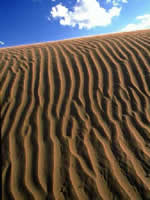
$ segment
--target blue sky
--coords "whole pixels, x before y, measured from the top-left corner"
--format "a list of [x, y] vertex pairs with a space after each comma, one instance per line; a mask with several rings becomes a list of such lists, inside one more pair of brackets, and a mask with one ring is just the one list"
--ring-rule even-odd
[[123, 31], [129, 31], [142, 29], [146, 29], [150, 28], [150, 0], [2, 0], [0, 6], [0, 47], [16, 46], [17, 45], [37, 43], [41, 42], [59, 40], [77, 37]]

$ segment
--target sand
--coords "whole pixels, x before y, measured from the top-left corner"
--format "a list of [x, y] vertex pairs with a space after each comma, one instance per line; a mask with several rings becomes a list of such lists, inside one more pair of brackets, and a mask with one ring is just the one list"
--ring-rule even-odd
[[150, 200], [150, 194], [150, 30], [114, 34], [38, 44], [0, 49], [0, 84], [1, 132], [2, 184], [2, 200], [9, 200], [122, 200]]

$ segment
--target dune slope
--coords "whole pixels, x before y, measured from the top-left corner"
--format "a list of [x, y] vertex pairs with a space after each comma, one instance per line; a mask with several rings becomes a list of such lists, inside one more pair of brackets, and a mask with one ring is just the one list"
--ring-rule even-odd
[[1, 151], [2, 165], [2, 200], [9, 200], [98, 200], [150, 200], [150, 194], [150, 30], [140, 31], [76, 39], [56, 42], [0, 49], [0, 93], [1, 125], [1, 141], [2, 147]]

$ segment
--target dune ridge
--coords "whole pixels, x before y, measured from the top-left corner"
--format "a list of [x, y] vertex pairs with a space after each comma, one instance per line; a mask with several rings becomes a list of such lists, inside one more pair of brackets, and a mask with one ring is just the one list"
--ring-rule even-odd
[[150, 30], [83, 38], [32, 45], [0, 49], [0, 107], [1, 111], [2, 177], [2, 199], [14, 200], [79, 200], [150, 200], [150, 194]]

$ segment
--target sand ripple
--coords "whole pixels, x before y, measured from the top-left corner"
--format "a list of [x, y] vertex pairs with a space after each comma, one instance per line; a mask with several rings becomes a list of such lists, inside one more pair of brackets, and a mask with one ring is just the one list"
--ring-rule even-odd
[[124, 200], [150, 200], [150, 194], [150, 30], [135, 32], [92, 37], [17, 47], [0, 49], [0, 59], [1, 123], [2, 165], [2, 199], [14, 200], [28, 200], [32, 199], [39, 200]]

